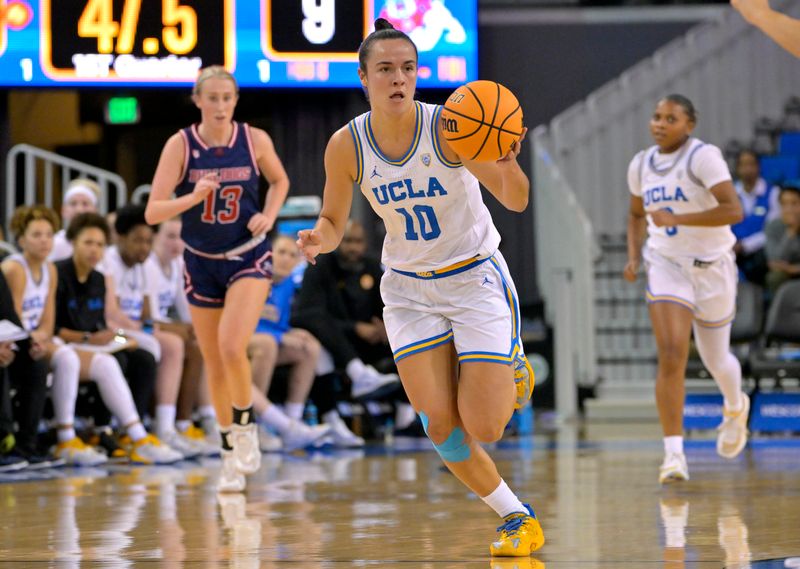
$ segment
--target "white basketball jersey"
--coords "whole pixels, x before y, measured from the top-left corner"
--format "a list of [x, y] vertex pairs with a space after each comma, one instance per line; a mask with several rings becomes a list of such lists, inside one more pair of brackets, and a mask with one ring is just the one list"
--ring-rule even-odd
[[382, 153], [372, 132], [369, 112], [355, 118], [348, 125], [356, 146], [357, 162], [357, 183], [375, 211], [383, 220], [387, 231], [383, 246], [382, 263], [389, 268], [418, 272], [438, 269], [478, 255], [490, 255], [498, 248], [500, 237], [483, 202], [478, 180], [460, 163], [451, 162], [445, 157], [436, 128], [441, 110], [440, 106], [415, 102], [417, 120], [412, 144], [403, 157], [393, 160]]
[[44, 263], [41, 268], [41, 274], [39, 282], [35, 281], [25, 257], [21, 254], [13, 254], [7, 259], [18, 262], [24, 269], [26, 280], [23, 296], [21, 321], [25, 330], [30, 332], [38, 327], [47, 301], [50, 290], [50, 278], [49, 263]]
[[[731, 179], [726, 165], [718, 148], [691, 137], [677, 152], [668, 156], [660, 156], [657, 145], [640, 152], [634, 157], [629, 170], [630, 191], [643, 199], [644, 209], [648, 213], [662, 209], [668, 209], [676, 214], [694, 213], [712, 209], [719, 203], [709, 190], [713, 185]], [[695, 226], [657, 227], [648, 215], [648, 246], [669, 257], [690, 257], [702, 260], [713, 260], [730, 251], [736, 240], [729, 226], [705, 227]], [[703, 173], [697, 172], [701, 161]], [[697, 157], [702, 152], [702, 161]]]
[[157, 295], [157, 300], [159, 312], [158, 319], [165, 321], [170, 321], [170, 311], [175, 311], [180, 321], [189, 322], [188, 307], [185, 306], [185, 296], [183, 288], [183, 279], [184, 265], [182, 257], [176, 257], [170, 261], [168, 269], [164, 270], [156, 255], [152, 253], [145, 263], [145, 270], [147, 274], [158, 274]]
[[111, 246], [106, 251], [98, 270], [113, 279], [121, 311], [133, 320], [142, 320], [145, 296], [150, 300], [150, 314], [152, 319], [157, 319], [159, 313], [157, 302], [157, 293], [158, 277], [150, 270], [146, 270], [144, 262], [129, 267], [123, 260], [116, 246]]

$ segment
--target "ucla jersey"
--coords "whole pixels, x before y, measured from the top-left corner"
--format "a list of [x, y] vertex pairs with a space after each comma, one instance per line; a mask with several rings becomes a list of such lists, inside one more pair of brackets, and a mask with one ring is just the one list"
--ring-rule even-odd
[[50, 281], [49, 262], [43, 263], [41, 270], [41, 276], [38, 282], [34, 279], [29, 266], [25, 258], [22, 254], [13, 254], [7, 259], [15, 261], [23, 267], [26, 279], [25, 287], [23, 295], [21, 321], [25, 330], [29, 332], [35, 330], [39, 326], [41, 319], [47, 300], [50, 289]]
[[184, 141], [185, 159], [182, 179], [175, 191], [178, 197], [192, 192], [197, 181], [207, 173], [218, 172], [220, 179], [220, 187], [203, 201], [182, 214], [182, 238], [193, 249], [213, 254], [225, 252], [249, 240], [253, 236], [246, 226], [252, 216], [260, 212], [259, 201], [259, 173], [249, 126], [245, 123], [233, 122], [233, 134], [227, 146], [209, 147], [201, 139], [196, 125], [182, 129], [180, 133]]
[[[679, 150], [668, 156], [661, 156], [657, 145], [636, 154], [629, 168], [629, 183], [631, 192], [642, 198], [645, 211], [649, 213], [662, 209], [668, 209], [676, 214], [695, 213], [715, 208], [719, 203], [709, 189], [722, 181], [731, 179], [725, 162], [718, 148], [691, 137]], [[648, 215], [648, 246], [668, 257], [688, 257], [703, 260], [713, 260], [730, 251], [736, 241], [729, 225], [713, 227], [689, 226], [657, 227]]]
[[478, 255], [490, 255], [498, 248], [500, 237], [483, 202], [478, 181], [461, 163], [451, 162], [445, 156], [436, 128], [441, 111], [440, 106], [415, 102], [416, 122], [413, 142], [403, 157], [395, 160], [383, 155], [372, 132], [370, 112], [354, 118], [348, 125], [356, 147], [357, 167], [357, 183], [375, 211], [383, 220], [387, 231], [383, 246], [382, 263], [389, 268], [408, 271], [429, 271], [448, 266]]

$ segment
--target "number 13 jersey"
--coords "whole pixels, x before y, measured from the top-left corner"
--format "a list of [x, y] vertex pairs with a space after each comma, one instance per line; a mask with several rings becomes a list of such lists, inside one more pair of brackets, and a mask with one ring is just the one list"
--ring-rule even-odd
[[196, 124], [180, 130], [184, 143], [184, 165], [182, 178], [175, 191], [177, 197], [193, 192], [197, 180], [212, 172], [219, 174], [220, 187], [203, 201], [182, 214], [182, 239], [193, 249], [213, 254], [227, 251], [249, 240], [253, 236], [246, 226], [251, 217], [260, 212], [259, 201], [259, 173], [249, 126], [245, 123], [232, 122], [233, 129], [230, 141], [226, 146], [210, 147], [200, 137]]
[[405, 155], [395, 160], [383, 154], [371, 129], [371, 113], [361, 114], [348, 124], [356, 149], [357, 171], [356, 181], [374, 210], [384, 220], [386, 235], [383, 246], [382, 262], [386, 267], [406, 271], [432, 271], [473, 257], [492, 255], [499, 245], [500, 237], [483, 202], [478, 180], [459, 162], [450, 162], [445, 155], [436, 129], [442, 107], [415, 101], [416, 121], [413, 140]]

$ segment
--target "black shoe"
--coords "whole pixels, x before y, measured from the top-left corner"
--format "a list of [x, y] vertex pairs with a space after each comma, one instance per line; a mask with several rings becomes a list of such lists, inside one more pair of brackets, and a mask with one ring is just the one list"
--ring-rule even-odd
[[101, 427], [95, 431], [89, 440], [90, 446], [98, 447], [105, 452], [109, 459], [109, 462], [124, 462], [128, 460], [128, 454], [118, 443], [110, 427]]
[[0, 454], [0, 473], [17, 471], [23, 469], [28, 466], [28, 461], [16, 455], [8, 454]]
[[7, 456], [17, 457], [27, 462], [27, 470], [36, 470], [60, 467], [65, 465], [65, 459], [57, 457], [49, 453], [41, 453], [37, 451], [33, 451], [19, 447], [15, 447]]

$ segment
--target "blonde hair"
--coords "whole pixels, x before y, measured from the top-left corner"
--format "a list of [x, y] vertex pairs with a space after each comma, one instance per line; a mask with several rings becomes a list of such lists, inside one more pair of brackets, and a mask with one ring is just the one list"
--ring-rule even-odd
[[60, 222], [58, 214], [52, 209], [43, 205], [36, 204], [32, 206], [20, 206], [14, 212], [9, 225], [11, 231], [17, 239], [24, 235], [27, 228], [33, 221], [40, 220], [47, 221], [51, 226], [54, 232], [60, 228]]
[[234, 85], [236, 94], [239, 95], [239, 89], [237, 81], [231, 73], [221, 65], [212, 65], [201, 70], [192, 90], [192, 95], [195, 96], [199, 95], [203, 84], [207, 79], [214, 78], [218, 78], [230, 80]]

